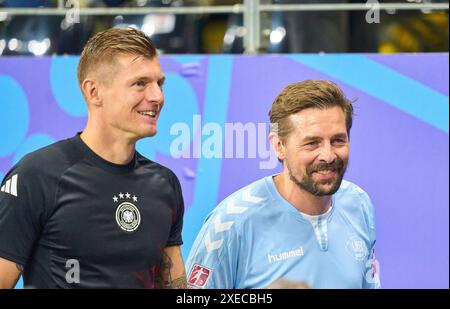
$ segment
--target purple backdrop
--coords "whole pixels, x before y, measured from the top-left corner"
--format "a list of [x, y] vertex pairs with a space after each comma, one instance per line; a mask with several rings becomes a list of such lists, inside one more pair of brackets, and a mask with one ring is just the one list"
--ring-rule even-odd
[[[223, 128], [225, 123], [268, 123], [267, 113], [275, 96], [289, 83], [306, 79], [331, 79], [340, 85], [349, 98], [356, 98], [354, 126], [352, 130], [350, 167], [345, 178], [356, 183], [369, 193], [375, 206], [377, 225], [377, 256], [380, 261], [382, 283], [384, 288], [449, 288], [449, 218], [448, 210], [449, 206], [448, 73], [448, 54], [388, 55], [357, 55], [222, 56], [165, 56], [160, 58], [167, 78], [165, 107], [160, 122], [160, 130], [157, 137], [143, 141], [138, 148], [144, 154], [172, 168], [181, 180], [186, 203], [183, 253], [185, 258], [207, 213], [226, 196], [243, 186], [257, 179], [277, 172], [281, 166], [271, 170], [260, 170], [260, 159], [215, 159], [197, 158], [175, 159], [170, 156], [170, 144], [175, 137], [168, 132], [175, 122], [184, 122], [191, 126], [193, 114], [201, 115], [203, 124], [213, 121]], [[0, 59], [0, 179], [26, 153], [60, 139], [70, 137], [83, 128], [86, 121], [86, 111], [76, 83], [76, 57], [34, 58], [9, 57]], [[193, 143], [205, 141], [207, 137], [200, 137], [198, 129], [195, 137], [190, 137]]]

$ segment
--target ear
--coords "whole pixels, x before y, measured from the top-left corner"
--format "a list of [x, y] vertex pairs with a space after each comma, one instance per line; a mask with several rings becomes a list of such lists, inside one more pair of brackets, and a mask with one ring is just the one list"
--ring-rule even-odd
[[100, 107], [102, 106], [102, 100], [99, 89], [99, 82], [93, 79], [85, 79], [82, 83], [81, 88], [85, 98], [86, 98], [87, 103], [95, 106]]
[[279, 135], [273, 132], [270, 132], [269, 136], [269, 140], [271, 145], [279, 160], [284, 160], [285, 158], [285, 146], [279, 136]]

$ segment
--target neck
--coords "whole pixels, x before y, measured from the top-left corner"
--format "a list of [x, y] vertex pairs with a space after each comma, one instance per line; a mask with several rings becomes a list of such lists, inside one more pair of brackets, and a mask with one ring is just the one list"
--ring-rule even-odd
[[117, 164], [126, 164], [130, 162], [134, 155], [135, 151], [135, 141], [125, 139], [114, 132], [109, 128], [103, 128], [103, 126], [97, 123], [96, 124], [88, 121], [88, 123], [85, 129], [80, 136], [83, 141], [92, 151], [105, 160]]
[[285, 171], [280, 174], [274, 177], [274, 182], [277, 189], [281, 196], [285, 199], [298, 210], [303, 213], [309, 215], [319, 215], [324, 213], [328, 210], [331, 205], [332, 196], [316, 196], [306, 191], [301, 188], [291, 180], [287, 171]]

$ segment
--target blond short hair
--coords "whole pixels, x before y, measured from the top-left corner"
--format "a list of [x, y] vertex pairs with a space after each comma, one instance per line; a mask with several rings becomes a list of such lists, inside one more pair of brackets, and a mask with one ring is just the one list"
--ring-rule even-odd
[[275, 99], [269, 112], [271, 127], [276, 129], [278, 135], [283, 142], [293, 130], [289, 116], [297, 113], [305, 109], [310, 108], [324, 109], [336, 106], [341, 107], [345, 114], [346, 118], [346, 124], [347, 134], [350, 135], [350, 130], [352, 125], [353, 111], [352, 102], [346, 98], [341, 89], [333, 82], [325, 80], [304, 80], [306, 81], [291, 84], [286, 87]]
[[114, 61], [116, 56], [120, 54], [128, 54], [145, 57], [151, 59], [157, 55], [157, 51], [154, 45], [144, 32], [131, 28], [122, 29], [116, 28], [111, 28], [97, 33], [88, 40], [81, 54], [77, 70], [77, 76], [80, 87], [90, 71], [102, 64], [110, 64]]

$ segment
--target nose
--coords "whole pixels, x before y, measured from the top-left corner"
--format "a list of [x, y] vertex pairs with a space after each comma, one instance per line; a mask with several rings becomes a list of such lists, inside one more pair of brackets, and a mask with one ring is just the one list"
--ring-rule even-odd
[[321, 148], [318, 156], [318, 160], [322, 162], [331, 163], [335, 160], [337, 156], [336, 155], [332, 146], [330, 143], [325, 143]]
[[162, 90], [162, 88], [158, 85], [159, 84], [155, 82], [149, 84], [146, 90], [145, 97], [146, 100], [152, 103], [162, 105], [164, 102], [164, 96]]

